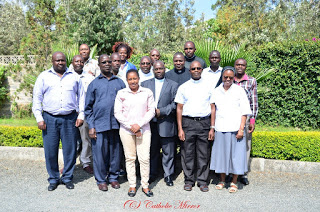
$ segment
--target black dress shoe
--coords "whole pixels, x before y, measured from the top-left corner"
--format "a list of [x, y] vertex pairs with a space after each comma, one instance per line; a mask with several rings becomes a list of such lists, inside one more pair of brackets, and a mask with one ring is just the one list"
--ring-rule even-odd
[[170, 176], [168, 176], [164, 178], [164, 182], [165, 181], [167, 186], [173, 186], [174, 185], [172, 180]]
[[64, 185], [65, 183], [66, 188], [69, 189], [74, 189], [74, 184], [70, 181], [71, 182], [63, 183]]
[[56, 189], [58, 187], [59, 183], [50, 183], [48, 187], [48, 191], [52, 191]]
[[248, 178], [242, 178], [244, 177], [240, 178], [240, 182], [245, 185], [249, 185], [249, 183]]
[[130, 187], [128, 192], [128, 196], [133, 197], [136, 195], [136, 188], [131, 187], [133, 188]]
[[148, 191], [146, 193], [142, 187], [142, 189], [143, 193], [148, 197], [153, 197], [153, 193], [148, 187]]

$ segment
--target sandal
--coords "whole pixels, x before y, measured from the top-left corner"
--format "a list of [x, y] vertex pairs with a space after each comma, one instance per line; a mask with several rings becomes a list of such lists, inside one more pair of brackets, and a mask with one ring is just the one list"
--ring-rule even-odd
[[215, 187], [215, 189], [219, 190], [223, 190], [221, 189], [225, 188], [225, 182], [222, 182], [222, 181], [218, 183]]
[[238, 191], [238, 186], [232, 182], [231, 182], [230, 186], [229, 193], [234, 193]]

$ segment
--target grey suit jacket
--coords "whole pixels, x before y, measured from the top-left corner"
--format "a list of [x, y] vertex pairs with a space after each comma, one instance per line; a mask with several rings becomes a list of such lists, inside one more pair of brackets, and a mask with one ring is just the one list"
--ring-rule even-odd
[[[174, 101], [175, 96], [178, 88], [178, 83], [175, 82], [169, 79], [164, 78], [164, 81], [163, 86], [161, 90], [158, 102], [157, 107], [160, 111], [160, 116], [159, 118], [155, 118], [151, 121], [156, 121], [157, 123], [159, 135], [162, 137], [171, 137], [177, 135], [176, 116], [176, 104]], [[141, 83], [141, 86], [148, 88], [153, 92], [155, 98], [155, 80], [156, 79], [152, 78]]]

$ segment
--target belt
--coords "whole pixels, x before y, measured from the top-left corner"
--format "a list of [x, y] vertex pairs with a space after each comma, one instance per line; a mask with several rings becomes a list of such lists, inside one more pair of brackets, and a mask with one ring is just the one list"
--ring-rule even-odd
[[185, 118], [190, 119], [195, 121], [199, 121], [211, 118], [211, 115], [204, 117], [197, 117], [183, 116], [183, 118]]
[[71, 111], [69, 114], [59, 115], [54, 115], [46, 111], [42, 111], [52, 116], [67, 116], [72, 114], [76, 112], [76, 110]]

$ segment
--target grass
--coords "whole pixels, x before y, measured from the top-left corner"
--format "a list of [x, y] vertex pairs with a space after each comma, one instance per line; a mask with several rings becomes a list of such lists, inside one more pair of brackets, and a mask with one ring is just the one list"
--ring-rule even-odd
[[34, 117], [29, 117], [31, 118], [16, 119], [12, 118], [6, 119], [1, 118], [0, 121], [0, 125], [15, 126], [37, 126], [37, 123]]

